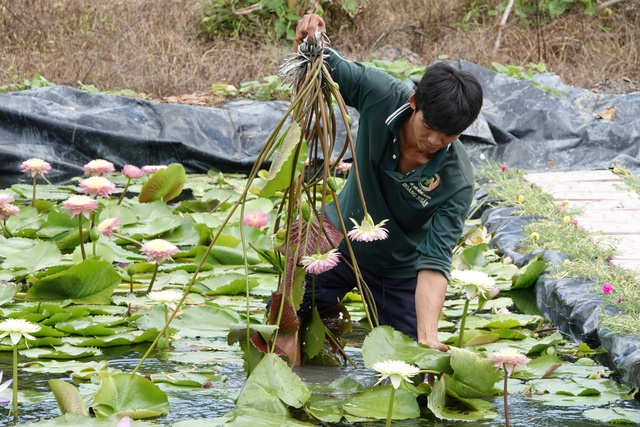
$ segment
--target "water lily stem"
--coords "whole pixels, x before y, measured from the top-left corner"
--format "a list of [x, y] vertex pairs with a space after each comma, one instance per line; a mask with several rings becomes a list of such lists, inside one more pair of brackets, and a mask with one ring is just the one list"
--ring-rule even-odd
[[[162, 304], [164, 305], [164, 309], [165, 323], [166, 325], [168, 323], [169, 313], [168, 305], [166, 304]], [[169, 346], [169, 328], [164, 328], [164, 337], [166, 341], [166, 345]]]
[[116, 205], [120, 205], [129, 187], [131, 180], [131, 178], [128, 178], [128, 180], [116, 204]]
[[6, 220], [7, 219], [3, 220], [2, 227], [4, 235], [7, 238], [13, 237], [8, 228], [7, 229]]
[[460, 326], [460, 331], [458, 339], [457, 346], [462, 349], [464, 331], [465, 329], [466, 319], [470, 300], [467, 298], [465, 301], [465, 303], [461, 319]]
[[395, 393], [395, 387], [391, 386], [391, 392], [388, 410], [386, 423], [386, 427], [390, 427], [391, 426], [391, 422], [393, 410], [394, 401]]
[[156, 278], [159, 267], [159, 265], [160, 264], [156, 263], [154, 271], [150, 282], [147, 291], [147, 293], [151, 292], [154, 282]]
[[33, 180], [33, 192], [31, 206], [34, 207], [35, 207], [36, 201], [36, 176], [38, 175], [34, 175]]
[[505, 425], [506, 427], [510, 427], [509, 413], [508, 404], [508, 390], [507, 388], [508, 374], [505, 369], [504, 384], [504, 388], [503, 397], [504, 401], [505, 421]]
[[14, 421], [15, 425], [18, 421], [18, 377], [17, 379], [18, 373], [18, 354], [17, 345], [13, 345], [13, 377], [12, 388], [13, 392], [12, 409]]
[[141, 242], [131, 238], [117, 233], [113, 233], [113, 236], [127, 241], [135, 244], [139, 246], [143, 246]]
[[79, 235], [80, 247], [83, 261], [86, 260], [86, 255], [85, 251], [83, 238], [82, 215], [78, 215], [79, 221]]

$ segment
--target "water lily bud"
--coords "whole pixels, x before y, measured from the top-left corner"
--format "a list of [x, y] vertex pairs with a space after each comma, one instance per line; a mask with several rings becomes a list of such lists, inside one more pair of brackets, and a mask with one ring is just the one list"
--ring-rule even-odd
[[132, 277], [135, 275], [136, 271], [135, 265], [134, 263], [130, 263], [127, 267], [126, 271], [129, 276]]
[[554, 347], [550, 346], [552, 347], [547, 347], [547, 349], [545, 351], [546, 354], [549, 355], [555, 355], [556, 353], [555, 347]]
[[584, 358], [580, 358], [575, 362], [579, 365], [584, 366], [591, 366], [595, 364], [595, 363], [591, 358], [583, 357]]
[[338, 186], [334, 177], [330, 177], [327, 181], [327, 184], [329, 187], [333, 192], [337, 192], [338, 190]]
[[91, 242], [95, 242], [98, 241], [99, 238], [101, 233], [99, 232], [97, 227], [93, 227], [90, 232], [89, 235]]
[[590, 379], [600, 379], [601, 377], [601, 372], [599, 371], [597, 371], [592, 373], [587, 377]]
[[275, 236], [277, 240], [284, 241], [286, 238], [287, 228], [285, 227], [281, 227], [277, 232]]
[[301, 201], [300, 206], [301, 214], [305, 221], [310, 221], [311, 215], [311, 209], [309, 203], [305, 201]]
[[219, 185], [223, 185], [225, 183], [224, 176], [222, 172], [219, 172], [217, 176], [217, 184]]

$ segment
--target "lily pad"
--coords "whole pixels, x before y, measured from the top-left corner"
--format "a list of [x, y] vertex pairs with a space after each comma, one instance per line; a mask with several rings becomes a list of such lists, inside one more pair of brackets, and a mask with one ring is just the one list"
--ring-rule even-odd
[[628, 408], [595, 408], [583, 412], [583, 415], [588, 419], [605, 423], [627, 424], [640, 425], [640, 410]]
[[494, 368], [492, 362], [482, 358], [476, 353], [463, 349], [459, 349], [455, 347], [451, 347], [451, 366], [455, 372], [452, 376], [446, 375], [443, 377], [446, 381], [446, 387], [462, 398], [470, 398], [485, 397], [491, 395], [495, 383], [501, 379], [501, 373]]
[[48, 381], [59, 407], [62, 414], [73, 413], [88, 416], [89, 414], [83, 399], [77, 388], [68, 382], [58, 379], [53, 379]]
[[34, 285], [27, 291], [26, 298], [30, 301], [72, 300], [78, 304], [109, 304], [114, 289], [121, 282], [121, 278], [113, 266], [105, 261], [86, 260], [81, 263], [59, 273], [46, 277]]
[[[391, 396], [392, 386], [381, 386], [367, 389], [363, 392], [347, 400], [342, 406], [344, 413], [370, 419], [386, 419], [388, 414], [389, 402]], [[420, 416], [420, 409], [415, 396], [403, 388], [398, 388], [394, 394], [392, 419], [398, 420], [414, 418]]]
[[429, 396], [427, 404], [429, 408], [437, 418], [455, 421], [476, 421], [486, 419], [492, 419], [498, 416], [496, 413], [490, 410], [476, 411], [470, 411], [468, 407], [454, 408], [448, 407], [446, 406], [447, 398], [447, 391], [444, 378], [438, 380]]
[[272, 352], [264, 356], [247, 380], [236, 401], [236, 405], [241, 408], [246, 407], [264, 411], [265, 413], [281, 415], [289, 415], [287, 405], [299, 409], [309, 398], [311, 394], [309, 390], [302, 380], [292, 372], [290, 367], [279, 357]]
[[388, 326], [381, 326], [375, 328], [368, 334], [363, 343], [362, 348], [362, 356], [366, 367], [370, 367], [372, 364], [388, 360], [401, 360], [412, 365], [414, 363], [422, 369], [426, 369], [448, 373], [453, 373], [449, 362], [450, 354], [434, 350], [425, 345], [420, 344], [411, 338]]
[[187, 179], [184, 167], [180, 164], [174, 163], [163, 169], [161, 169], [154, 173], [142, 187], [138, 199], [139, 203], [146, 203], [154, 201], [161, 200], [166, 203], [180, 195]]
[[170, 405], [166, 394], [153, 382], [139, 375], [126, 373], [102, 374], [100, 387], [94, 398], [93, 410], [97, 416], [102, 418], [114, 415], [121, 417], [126, 416], [135, 419], [155, 417], [169, 413]]
[[62, 258], [61, 252], [56, 245], [50, 242], [40, 242], [26, 251], [22, 251], [11, 255], [7, 257], [2, 265], [4, 269], [24, 270], [28, 273], [33, 273], [42, 269], [57, 265], [61, 262]]

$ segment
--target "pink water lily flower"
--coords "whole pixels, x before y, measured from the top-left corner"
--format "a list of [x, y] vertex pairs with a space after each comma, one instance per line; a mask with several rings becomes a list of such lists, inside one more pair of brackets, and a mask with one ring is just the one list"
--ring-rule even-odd
[[122, 225], [121, 220], [117, 217], [111, 217], [113, 218], [108, 218], [100, 222], [98, 226], [98, 231], [102, 234], [109, 237], [113, 237], [114, 232], [118, 231]]
[[305, 268], [306, 272], [317, 275], [332, 269], [340, 262], [340, 255], [337, 249], [333, 249], [323, 254], [315, 254], [308, 256], [303, 256], [300, 262]]
[[143, 244], [139, 252], [146, 254], [148, 257], [148, 262], [155, 260], [157, 264], [161, 264], [165, 260], [173, 260], [171, 256], [179, 251], [178, 247], [165, 240], [161, 239], [154, 239]]
[[496, 367], [496, 370], [503, 366], [508, 375], [511, 375], [516, 366], [522, 368], [531, 361], [527, 356], [521, 353], [516, 349], [508, 347], [510, 348], [504, 348], [490, 354], [487, 358], [490, 361], [497, 362], [492, 366]]
[[[2, 384], [0, 384], [0, 393], [9, 387], [9, 386], [13, 381], [13, 379], [11, 379]], [[0, 405], [10, 403], [10, 399], [8, 399], [0, 397]], [[3, 371], [0, 371], [0, 383], [1, 383], [3, 375]]]
[[166, 169], [168, 167], [165, 165], [146, 165], [141, 168], [145, 175], [149, 175], [154, 173], [162, 169]]
[[6, 194], [0, 194], [0, 205], [3, 205], [12, 203], [16, 200], [15, 199], [12, 195]]
[[119, 422], [117, 426], [118, 427], [130, 427], [131, 423], [130, 418], [129, 416], [124, 416]]
[[97, 211], [98, 205], [97, 200], [85, 195], [75, 195], [70, 197], [66, 201], [62, 203], [62, 209], [71, 212], [71, 219], [80, 214], [84, 216], [89, 219], [91, 213]]
[[116, 190], [115, 184], [106, 178], [101, 176], [93, 176], [81, 182], [80, 182], [79, 186], [84, 193], [88, 193], [91, 197], [95, 197], [98, 195], [105, 198], [109, 198], [109, 196]]
[[352, 164], [353, 163], [340, 161], [336, 167], [336, 172], [345, 174], [349, 172], [350, 171], [352, 167]]
[[122, 172], [123, 175], [130, 179], [138, 179], [144, 176], [145, 172], [141, 169], [133, 165], [128, 164], [123, 167]]
[[111, 162], [101, 159], [97, 159], [91, 161], [85, 165], [84, 165], [83, 169], [87, 175], [96, 176], [106, 175], [107, 174], [115, 171], [115, 167]]
[[242, 220], [242, 224], [247, 226], [251, 226], [257, 228], [261, 228], [269, 224], [269, 219], [268, 215], [264, 212], [256, 210], [253, 211], [250, 211], [245, 214]]
[[383, 226], [388, 220], [386, 219], [375, 225], [370, 215], [367, 213], [363, 219], [361, 224], [359, 224], [352, 218], [349, 219], [354, 223], [354, 228], [348, 232], [348, 237], [354, 241], [369, 242], [379, 240], [385, 240], [388, 236], [388, 231]]
[[31, 177], [35, 177], [39, 173], [44, 176], [51, 170], [51, 165], [47, 162], [41, 159], [37, 158], [31, 158], [21, 163], [20, 167], [22, 172], [28, 173]]
[[0, 220], [4, 220], [8, 219], [12, 215], [16, 216], [20, 214], [20, 210], [18, 206], [13, 205], [9, 203], [10, 204], [0, 204]]

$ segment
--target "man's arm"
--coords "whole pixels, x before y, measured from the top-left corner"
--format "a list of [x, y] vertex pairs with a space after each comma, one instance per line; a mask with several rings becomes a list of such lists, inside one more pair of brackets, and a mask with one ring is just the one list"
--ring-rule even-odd
[[439, 342], [438, 337], [438, 323], [445, 299], [448, 281], [441, 271], [435, 270], [420, 270], [418, 274], [417, 285], [415, 293], [415, 299], [418, 334], [418, 342], [425, 344], [434, 349], [442, 351], [448, 351], [448, 346]]

